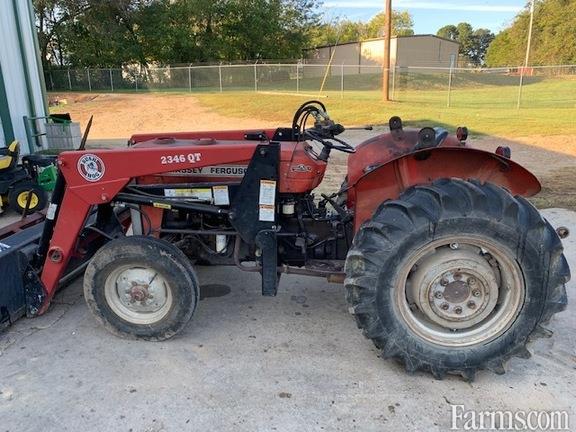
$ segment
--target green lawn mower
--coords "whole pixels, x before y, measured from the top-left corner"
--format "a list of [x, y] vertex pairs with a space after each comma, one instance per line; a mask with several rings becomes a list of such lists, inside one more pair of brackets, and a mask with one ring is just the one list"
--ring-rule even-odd
[[44, 209], [48, 201], [47, 192], [53, 191], [56, 179], [57, 171], [55, 164], [56, 157], [36, 154], [24, 156], [21, 165], [18, 165], [20, 146], [19, 142], [15, 141], [6, 148], [0, 149], [0, 214], [3, 213], [3, 208], [7, 205], [20, 214], [29, 214]]

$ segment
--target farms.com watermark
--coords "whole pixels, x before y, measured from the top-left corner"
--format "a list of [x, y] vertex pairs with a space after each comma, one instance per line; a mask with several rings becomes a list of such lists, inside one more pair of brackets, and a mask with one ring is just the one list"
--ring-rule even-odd
[[570, 430], [568, 411], [557, 411], [519, 410], [515, 411], [505, 410], [489, 410], [483, 411], [469, 410], [463, 405], [451, 405], [451, 430], [476, 431], [565, 431]]

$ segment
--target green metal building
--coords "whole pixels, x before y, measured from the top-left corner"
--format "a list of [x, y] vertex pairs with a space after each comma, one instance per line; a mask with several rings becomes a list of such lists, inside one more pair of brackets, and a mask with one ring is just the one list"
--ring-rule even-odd
[[[41, 145], [45, 145], [43, 137], [28, 142], [24, 118], [42, 117], [48, 114], [47, 100], [39, 52], [33, 7], [31, 0], [1, 0], [0, 15], [0, 147], [8, 146], [14, 139], [20, 140], [22, 155], [39, 150], [36, 141]], [[39, 133], [43, 132], [39, 121]]]

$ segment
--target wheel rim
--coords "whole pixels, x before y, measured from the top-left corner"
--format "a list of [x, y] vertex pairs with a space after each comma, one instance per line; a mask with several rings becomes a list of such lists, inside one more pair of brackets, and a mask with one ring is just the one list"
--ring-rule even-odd
[[427, 245], [409, 259], [400, 271], [395, 290], [395, 306], [410, 329], [420, 337], [435, 344], [446, 346], [468, 346], [487, 342], [496, 338], [510, 327], [522, 309], [525, 293], [524, 280], [519, 266], [510, 250], [489, 240], [472, 236], [455, 236], [437, 240]]
[[29, 209], [32, 209], [38, 206], [39, 199], [35, 192], [23, 192], [18, 195], [17, 200], [18, 205], [22, 208], [26, 208], [27, 203], [29, 195], [31, 195], [30, 200]]
[[133, 265], [124, 265], [111, 272], [105, 283], [105, 298], [112, 311], [121, 318], [133, 324], [152, 324], [158, 322], [167, 315], [173, 304], [172, 290], [165, 278], [157, 271], [149, 267]]

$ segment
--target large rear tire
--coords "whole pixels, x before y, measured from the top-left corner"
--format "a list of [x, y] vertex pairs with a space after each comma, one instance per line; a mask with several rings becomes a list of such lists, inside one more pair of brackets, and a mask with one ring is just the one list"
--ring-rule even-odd
[[443, 178], [428, 186], [417, 186], [408, 190], [397, 200], [386, 201], [377, 210], [371, 219], [360, 228], [346, 261], [346, 284], [347, 298], [358, 325], [382, 352], [384, 357], [399, 359], [410, 373], [419, 370], [429, 371], [439, 379], [448, 373], [461, 374], [466, 380], [473, 380], [477, 369], [489, 369], [497, 373], [504, 373], [504, 364], [512, 356], [529, 357], [526, 345], [532, 338], [551, 334], [541, 326], [555, 313], [565, 309], [567, 301], [565, 286], [570, 277], [561, 242], [553, 228], [528, 201], [492, 184]]
[[84, 289], [85, 299], [89, 308], [99, 322], [112, 333], [120, 337], [156, 341], [169, 339], [181, 331], [191, 319], [197, 305], [199, 292], [197, 277], [188, 259], [178, 248], [167, 242], [150, 237], [132, 236], [112, 241], [100, 249], [87, 267], [84, 278]]

